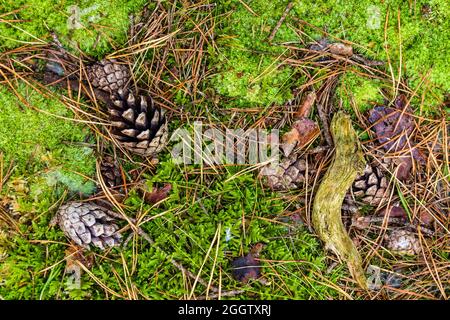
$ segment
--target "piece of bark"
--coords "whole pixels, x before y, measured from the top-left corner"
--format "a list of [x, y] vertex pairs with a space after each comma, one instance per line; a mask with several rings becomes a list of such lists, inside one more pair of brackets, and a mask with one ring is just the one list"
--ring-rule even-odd
[[357, 176], [362, 173], [365, 167], [365, 162], [363, 153], [355, 131], [352, 125], [350, 117], [339, 111], [333, 118], [331, 125], [331, 131], [333, 136], [335, 148], [335, 152], [332, 164], [328, 169], [316, 193], [313, 205], [312, 218], [313, 227], [321, 239], [325, 244], [325, 248], [330, 250], [336, 254], [340, 259], [346, 262], [352, 276], [361, 288], [367, 289], [367, 283], [361, 257], [355, 245], [349, 236], [342, 221], [341, 208], [346, 194]]

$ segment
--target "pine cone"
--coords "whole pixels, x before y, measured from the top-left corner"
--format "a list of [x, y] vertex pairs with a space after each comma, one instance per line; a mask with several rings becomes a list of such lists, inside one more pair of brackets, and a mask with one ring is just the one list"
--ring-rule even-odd
[[[387, 179], [379, 167], [371, 165], [367, 165], [362, 175], [356, 178], [353, 184], [352, 189], [352, 193], [355, 198], [359, 199], [364, 202], [373, 206], [379, 205], [386, 197], [386, 192], [388, 185]], [[348, 195], [348, 198], [351, 198], [351, 195]]]
[[66, 236], [82, 247], [88, 248], [93, 245], [101, 249], [105, 249], [105, 247], [111, 247], [119, 245], [122, 236], [118, 232], [118, 226], [114, 222], [114, 213], [103, 207], [94, 204], [77, 202], [71, 202], [60, 207], [57, 213], [57, 221]]
[[405, 230], [400, 230], [396, 229], [398, 230], [394, 230], [385, 236], [386, 247], [394, 253], [401, 255], [414, 255], [420, 253], [420, 244], [418, 239], [415, 234], [409, 231]]
[[118, 164], [112, 156], [108, 155], [102, 157], [100, 164], [100, 171], [104, 181], [107, 187], [112, 188], [122, 185], [122, 176], [118, 166]]
[[156, 107], [150, 97], [146, 96], [140, 96], [136, 99], [131, 92], [119, 89], [117, 93], [111, 96], [112, 104], [108, 105], [108, 109], [112, 126], [111, 134], [116, 138], [122, 147], [132, 152], [145, 157], [153, 156], [160, 152], [166, 145], [168, 141], [168, 127], [165, 115], [160, 108]]
[[125, 89], [130, 79], [130, 74], [128, 66], [119, 63], [114, 59], [106, 60], [108, 59], [103, 59], [87, 67], [87, 72], [88, 78], [92, 86], [111, 93], [116, 91], [120, 89]]
[[280, 163], [276, 165], [270, 164], [264, 167], [260, 171], [260, 177], [264, 179], [265, 184], [275, 191], [279, 191], [302, 188], [307, 182], [307, 175], [310, 182], [314, 177], [317, 171], [313, 165], [313, 161], [310, 157], [304, 156], [299, 156], [299, 154], [294, 153], [287, 157], [283, 158]]

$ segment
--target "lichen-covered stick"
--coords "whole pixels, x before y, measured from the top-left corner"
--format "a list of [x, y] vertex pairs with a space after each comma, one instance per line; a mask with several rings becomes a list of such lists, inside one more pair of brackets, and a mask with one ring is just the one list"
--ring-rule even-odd
[[346, 231], [342, 221], [341, 212], [341, 207], [346, 193], [351, 186], [357, 175], [362, 173], [365, 167], [365, 160], [355, 131], [352, 126], [350, 118], [342, 112], [338, 112], [334, 117], [331, 124], [331, 133], [333, 137], [335, 148], [335, 152], [333, 160], [320, 185], [316, 194], [313, 206], [312, 219], [314, 229], [325, 244], [325, 248], [334, 252], [339, 258], [347, 263], [349, 270], [353, 277], [362, 288], [367, 289], [366, 280], [361, 258], [354, 244]]

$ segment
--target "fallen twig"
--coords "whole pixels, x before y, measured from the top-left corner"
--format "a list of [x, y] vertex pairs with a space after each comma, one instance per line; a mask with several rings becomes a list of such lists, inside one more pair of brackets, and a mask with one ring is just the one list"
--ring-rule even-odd
[[292, 8], [294, 4], [293, 2], [289, 2], [283, 14], [277, 23], [275, 27], [268, 38], [269, 42], [271, 42], [275, 36], [277, 32], [286, 18], [289, 12]]

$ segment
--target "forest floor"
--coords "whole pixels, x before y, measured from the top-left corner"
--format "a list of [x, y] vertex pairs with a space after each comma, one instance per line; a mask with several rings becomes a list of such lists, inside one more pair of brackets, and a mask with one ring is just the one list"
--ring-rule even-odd
[[[146, 0], [87, 0], [83, 1], [19, 0], [0, 0], [0, 299], [205, 299], [209, 298], [258, 299], [447, 299], [450, 293], [450, 243], [449, 239], [450, 185], [449, 151], [450, 103], [450, 7], [448, 0], [408, 1], [324, 1], [239, 0], [151, 1], [145, 21], [140, 20]], [[386, 205], [358, 207], [358, 217], [379, 217], [393, 205], [406, 214], [404, 225], [414, 226], [419, 247], [413, 255], [397, 255], [385, 247], [385, 233], [393, 228], [386, 219], [361, 227], [350, 226], [348, 213], [343, 213], [349, 233], [361, 255], [369, 280], [378, 277], [377, 285], [363, 291], [352, 278], [345, 264], [325, 249], [311, 224], [311, 212], [315, 193], [323, 177], [300, 189], [279, 192], [269, 189], [258, 176], [259, 165], [177, 164], [172, 158], [173, 141], [158, 155], [159, 163], [120, 151], [105, 133], [97, 105], [69, 90], [43, 86], [26, 65], [56, 39], [75, 56], [92, 59], [115, 58], [128, 62], [135, 83], [144, 88], [167, 113], [170, 133], [182, 128], [192, 133], [195, 122], [201, 121], [207, 128], [279, 129], [282, 135], [291, 129], [298, 108], [309, 92], [328, 92], [327, 83], [334, 87], [325, 119], [316, 104], [308, 117], [320, 125], [321, 131], [306, 147], [307, 151], [327, 143], [326, 122], [339, 108], [350, 115], [367, 160], [376, 158], [372, 148], [377, 139], [367, 113], [376, 106], [387, 105], [401, 95], [414, 123], [407, 139], [421, 154], [403, 180], [391, 172], [389, 179], [392, 191]], [[153, 240], [152, 244], [123, 220], [120, 224], [127, 244], [107, 250], [80, 250], [51, 221], [61, 204], [73, 200], [88, 201], [100, 196], [98, 161], [105, 154], [114, 155], [124, 177], [126, 197], [115, 209], [140, 222], [139, 227]], [[246, 282], [233, 278], [232, 261], [250, 252], [262, 243], [257, 259], [263, 276]], [[309, 54], [314, 43], [320, 53], [322, 40], [351, 47], [354, 56], [331, 55], [334, 63]], [[169, 195], [152, 205], [133, 184], [138, 182], [150, 189], [170, 185]], [[79, 266], [79, 283], [73, 286], [72, 264]], [[333, 150], [329, 150], [320, 170], [326, 171]], [[137, 20], [145, 25], [140, 38], [133, 38], [132, 30], [142, 30]]]

